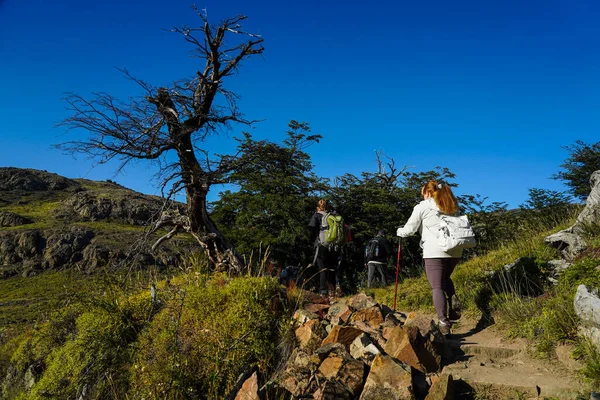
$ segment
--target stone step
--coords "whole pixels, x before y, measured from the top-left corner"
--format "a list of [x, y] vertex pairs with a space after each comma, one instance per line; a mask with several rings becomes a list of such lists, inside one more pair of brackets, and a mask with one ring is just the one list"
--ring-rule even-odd
[[492, 359], [485, 361], [481, 359], [468, 359], [464, 361], [459, 361], [444, 367], [442, 372], [452, 375], [454, 379], [460, 379], [475, 389], [476, 393], [497, 392], [496, 398], [490, 395], [490, 398], [507, 399], [536, 397], [538, 387], [541, 397], [553, 397], [563, 399], [576, 399], [583, 386], [579, 379], [553, 363], [545, 362], [546, 366], [537, 360], [529, 362], [518, 360], [504, 360], [496, 361]]
[[450, 343], [450, 347], [455, 355], [460, 358], [462, 356], [480, 356], [477, 358], [490, 358], [495, 360], [504, 359], [508, 359], [518, 354], [523, 350], [505, 347], [498, 347], [475, 345], [460, 345], [456, 346]]
[[530, 357], [527, 352], [529, 344], [522, 339], [507, 339], [502, 329], [495, 326], [480, 326], [472, 319], [465, 319], [452, 328], [452, 335], [447, 342], [455, 357], [453, 362], [443, 367], [443, 373], [451, 374], [454, 379], [464, 383], [463, 393], [476, 393], [479, 399], [540, 399], [545, 398], [576, 399], [585, 386], [573, 369], [556, 360], [543, 360]]

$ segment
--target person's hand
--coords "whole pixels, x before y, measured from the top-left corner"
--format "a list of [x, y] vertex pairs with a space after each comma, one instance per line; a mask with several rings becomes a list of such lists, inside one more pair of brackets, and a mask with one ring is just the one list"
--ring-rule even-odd
[[401, 229], [404, 227], [402, 226], [401, 226], [397, 228], [396, 235], [400, 237], [402, 237], [401, 234]]

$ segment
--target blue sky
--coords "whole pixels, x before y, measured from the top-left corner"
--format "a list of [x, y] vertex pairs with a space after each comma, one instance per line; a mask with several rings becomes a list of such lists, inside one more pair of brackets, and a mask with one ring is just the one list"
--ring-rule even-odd
[[[245, 62], [238, 75], [225, 84], [242, 96], [239, 106], [249, 119], [265, 119], [250, 130], [256, 137], [283, 140], [289, 119], [310, 122], [314, 132], [325, 136], [321, 143], [309, 149], [317, 174], [329, 177], [375, 169], [375, 150], [381, 149], [401, 167], [407, 165], [417, 172], [443, 166], [457, 174], [458, 193], [480, 194], [516, 207], [527, 199], [527, 188], [565, 189], [561, 183], [550, 179], [568, 154], [562, 147], [578, 140], [597, 143], [600, 124], [600, 4], [596, 1], [371, 1], [211, 1], [197, 2], [213, 22], [239, 13], [249, 16], [244, 28], [264, 36], [265, 55]], [[111, 179], [141, 192], [157, 193], [150, 178], [154, 171], [139, 163], [115, 178], [113, 165], [95, 167], [82, 156], [75, 159], [51, 148], [53, 144], [79, 137], [83, 133], [67, 133], [54, 125], [69, 115], [61, 99], [69, 90], [85, 96], [100, 90], [125, 98], [142, 93], [114, 68], [127, 68], [134, 76], [159, 86], [194, 74], [198, 62], [188, 56], [191, 49], [179, 36], [163, 29], [199, 22], [188, 0], [87, 2], [71, 0], [41, 1], [0, 0], [0, 165], [43, 169], [70, 177]], [[210, 147], [220, 152], [232, 148], [231, 139], [214, 139]], [[339, 150], [335, 160], [329, 159], [331, 145]], [[236, 127], [229, 135], [235, 135], [247, 128]]]

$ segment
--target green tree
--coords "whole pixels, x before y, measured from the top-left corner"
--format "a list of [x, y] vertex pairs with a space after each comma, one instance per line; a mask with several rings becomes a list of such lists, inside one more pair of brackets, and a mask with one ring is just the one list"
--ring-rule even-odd
[[559, 209], [568, 206], [571, 200], [571, 196], [563, 192], [545, 189], [535, 188], [528, 189], [529, 197], [525, 202], [519, 206], [524, 209], [545, 210]]
[[466, 255], [473, 254], [481, 254], [489, 250], [496, 248], [503, 243], [514, 238], [515, 233], [516, 219], [515, 213], [508, 210], [508, 205], [504, 202], [496, 202], [488, 203], [487, 198], [478, 194], [472, 195], [467, 195], [459, 196], [459, 201], [462, 208], [468, 216], [471, 224], [476, 235], [478, 243], [477, 247], [466, 252]]
[[[330, 189], [329, 197], [337, 210], [351, 227], [354, 240], [346, 249], [348, 260], [352, 269], [360, 269], [364, 262], [363, 255], [364, 247], [369, 239], [373, 237], [378, 229], [384, 229], [388, 231], [388, 237], [393, 242], [397, 240], [395, 233], [398, 226], [403, 225], [410, 216], [413, 208], [417, 203], [423, 200], [420, 192], [423, 185], [430, 179], [440, 180], [447, 182], [455, 177], [447, 168], [436, 167], [435, 170], [418, 173], [407, 171], [407, 167], [398, 168], [394, 159], [387, 157], [380, 150], [376, 155], [377, 168], [376, 172], [363, 172], [360, 177], [350, 174], [345, 174], [335, 179], [335, 185]], [[412, 274], [418, 272], [422, 263], [418, 237], [414, 236], [403, 240], [402, 262], [403, 270]]]
[[524, 210], [519, 216], [521, 221], [520, 226], [523, 230], [528, 224], [532, 229], [539, 230], [541, 226], [544, 229], [549, 229], [562, 222], [567, 215], [571, 215], [570, 211], [574, 210], [577, 206], [571, 203], [571, 196], [566, 193], [545, 189], [533, 188], [529, 190], [529, 197], [525, 202], [519, 206]]
[[589, 180], [593, 172], [600, 169], [600, 141], [590, 145], [578, 139], [574, 144], [563, 147], [570, 153], [569, 157], [559, 166], [563, 169], [551, 177], [554, 179], [561, 180], [570, 188], [570, 192], [578, 199], [585, 200], [589, 194], [590, 190], [590, 185]]
[[237, 161], [236, 167], [229, 181], [239, 187], [236, 191], [228, 190], [221, 193], [220, 199], [212, 204], [212, 216], [219, 224], [227, 236], [231, 238], [238, 251], [248, 254], [252, 251], [269, 246], [273, 257], [283, 263], [292, 263], [298, 265], [308, 261], [311, 256], [312, 246], [309, 242], [307, 226], [316, 204], [316, 194], [327, 189], [326, 181], [317, 177], [312, 170], [313, 166], [309, 154], [305, 152], [306, 148], [318, 142], [322, 136], [311, 134], [310, 124], [291, 120], [286, 138], [281, 145], [265, 140], [255, 141], [248, 135], [239, 145], [240, 156]]

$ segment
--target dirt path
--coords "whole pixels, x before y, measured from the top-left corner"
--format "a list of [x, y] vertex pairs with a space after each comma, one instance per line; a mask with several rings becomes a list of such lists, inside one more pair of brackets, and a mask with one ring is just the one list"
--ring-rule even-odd
[[565, 361], [538, 359], [531, 357], [528, 353], [528, 344], [523, 340], [507, 340], [496, 326], [482, 327], [477, 326], [476, 321], [465, 319], [454, 326], [452, 336], [448, 341], [455, 359], [443, 368], [443, 372], [452, 375], [455, 380], [460, 379], [477, 392], [477, 399], [541, 399], [545, 398], [560, 399], [575, 399], [584, 387], [575, 370], [576, 362], [568, 358], [568, 351], [560, 352], [567, 355], [561, 358]]

